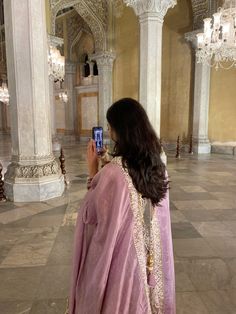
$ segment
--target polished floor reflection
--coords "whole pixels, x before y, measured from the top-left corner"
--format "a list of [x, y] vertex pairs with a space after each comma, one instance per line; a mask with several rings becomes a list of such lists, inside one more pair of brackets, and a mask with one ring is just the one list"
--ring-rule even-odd
[[[176, 271], [177, 314], [236, 314], [236, 158], [232, 156], [215, 155], [198, 158], [186, 155], [179, 160], [169, 156], [168, 161], [168, 170], [171, 182], [170, 199]], [[66, 167], [71, 184], [62, 197], [44, 202], [27, 204], [6, 202], [0, 204], [0, 313], [7, 314], [64, 314], [69, 285], [73, 236], [75, 222], [77, 213], [81, 200], [86, 192], [86, 181], [85, 144], [68, 143], [65, 147]], [[0, 158], [6, 168], [9, 159], [10, 145], [9, 140], [0, 140]]]

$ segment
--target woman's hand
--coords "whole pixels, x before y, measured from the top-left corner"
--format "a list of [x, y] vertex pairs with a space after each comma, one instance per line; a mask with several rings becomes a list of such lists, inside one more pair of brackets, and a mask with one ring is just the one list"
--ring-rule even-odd
[[88, 144], [87, 151], [87, 159], [88, 165], [89, 177], [91, 178], [95, 176], [98, 171], [98, 163], [99, 165], [98, 157], [96, 149], [96, 145], [94, 140], [90, 140]]
[[105, 145], [102, 150], [100, 155], [99, 158], [101, 161], [102, 167], [108, 163], [109, 163], [111, 159], [109, 154], [107, 145]]

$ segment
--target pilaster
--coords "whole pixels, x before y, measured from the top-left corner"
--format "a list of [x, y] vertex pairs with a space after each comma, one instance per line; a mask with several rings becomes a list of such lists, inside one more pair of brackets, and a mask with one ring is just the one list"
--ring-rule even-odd
[[75, 104], [75, 92], [74, 88], [75, 84], [76, 64], [68, 61], [66, 61], [65, 68], [65, 80], [64, 85], [67, 92], [68, 98], [68, 102], [64, 104], [66, 105], [65, 112], [65, 118], [66, 134], [70, 135], [74, 135], [75, 125], [75, 109], [76, 111]]
[[106, 115], [107, 109], [112, 105], [113, 99], [112, 91], [113, 89], [113, 65], [115, 58], [115, 53], [111, 52], [104, 51], [90, 56], [90, 60], [94, 60], [97, 62], [98, 70], [98, 74], [99, 96], [99, 126], [102, 126], [105, 130], [107, 126], [106, 117]]
[[[202, 154], [207, 154], [211, 152], [211, 145], [208, 138], [208, 126], [209, 106], [210, 84], [210, 77], [211, 71], [210, 67], [206, 65], [201, 63], [197, 63], [197, 59], [195, 57], [195, 66], [194, 89], [194, 99], [193, 122], [193, 149], [195, 153]], [[186, 40], [191, 42], [194, 50], [196, 53], [197, 45], [197, 40], [196, 35], [199, 31], [200, 30], [188, 33], [185, 36]]]

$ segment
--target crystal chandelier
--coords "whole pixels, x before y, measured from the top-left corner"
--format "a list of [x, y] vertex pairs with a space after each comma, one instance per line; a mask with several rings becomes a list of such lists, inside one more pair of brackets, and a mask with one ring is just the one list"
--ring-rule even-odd
[[59, 93], [59, 98], [62, 102], [67, 103], [68, 101], [68, 96], [67, 92], [64, 91]]
[[9, 93], [8, 88], [6, 83], [2, 83], [2, 85], [0, 87], [0, 102], [2, 102], [8, 105], [9, 103]]
[[136, 4], [139, 0], [123, 0], [123, 1], [127, 6], [131, 6]]
[[5, 42], [5, 31], [4, 20], [3, 7], [3, 3], [1, 3], [0, 8], [0, 53], [1, 53], [0, 60], [1, 77], [0, 94], [0, 102], [4, 103], [8, 105], [9, 103], [9, 93], [8, 88], [6, 82], [7, 78], [6, 73], [7, 73], [6, 66], [6, 54], [4, 42]]
[[206, 64], [217, 69], [220, 68], [228, 69], [236, 65], [236, 0], [225, 0], [222, 8], [220, 7], [217, 12], [213, 14], [213, 18], [208, 18], [204, 19], [204, 33], [198, 33], [197, 36], [198, 46], [198, 50], [196, 54], [197, 58], [197, 62], [201, 63]]
[[49, 77], [54, 80], [58, 80], [61, 81], [64, 79], [65, 73], [65, 57], [60, 55], [62, 54], [60, 52], [55, 46], [51, 45], [49, 47], [48, 59], [49, 71]]

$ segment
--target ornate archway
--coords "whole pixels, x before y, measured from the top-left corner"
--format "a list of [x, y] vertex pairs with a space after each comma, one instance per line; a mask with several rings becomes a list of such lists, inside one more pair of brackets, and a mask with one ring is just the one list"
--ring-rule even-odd
[[216, 11], [217, 1], [215, 0], [191, 0], [192, 5], [193, 17], [193, 22], [194, 30], [201, 29], [203, 26], [203, 19], [207, 17]]
[[55, 31], [56, 19], [58, 12], [61, 10], [69, 7], [73, 7], [78, 13], [86, 22], [90, 28], [94, 37], [95, 45], [96, 52], [102, 51], [106, 51], [107, 45], [107, 39], [106, 35], [107, 27], [107, 5], [105, 0], [50, 0], [51, 6], [51, 15], [52, 31], [55, 36]]

